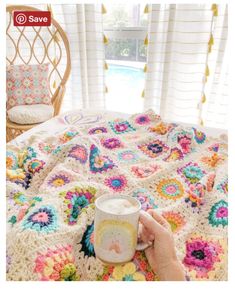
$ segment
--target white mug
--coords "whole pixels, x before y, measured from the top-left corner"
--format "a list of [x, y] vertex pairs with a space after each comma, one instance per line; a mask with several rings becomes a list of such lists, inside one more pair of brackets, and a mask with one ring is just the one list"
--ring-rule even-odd
[[[137, 244], [138, 237], [139, 219], [140, 212], [141, 208], [141, 204], [136, 198], [129, 196], [120, 194], [116, 195], [105, 194], [96, 199], [95, 204], [94, 236], [94, 248], [96, 256], [102, 261], [108, 263], [114, 264], [119, 263], [124, 263], [130, 261], [133, 257], [136, 250], [143, 250], [151, 244], [139, 243]], [[105, 211], [102, 207], [102, 202], [115, 199], [119, 198], [125, 199], [132, 203], [135, 208], [130, 213], [117, 214]]]

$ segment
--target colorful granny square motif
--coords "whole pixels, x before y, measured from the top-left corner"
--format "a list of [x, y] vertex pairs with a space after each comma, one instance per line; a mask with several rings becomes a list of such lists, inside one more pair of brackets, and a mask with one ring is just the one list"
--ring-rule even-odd
[[92, 144], [90, 148], [90, 155], [89, 157], [90, 169], [92, 173], [102, 173], [103, 171], [107, 171], [108, 169], [112, 169], [115, 165], [112, 160], [111, 160], [106, 156], [101, 156], [99, 149], [94, 145]]
[[76, 281], [80, 280], [80, 276], [78, 273], [75, 263], [75, 258], [73, 254], [73, 249], [71, 245], [63, 246], [59, 244], [57, 246], [52, 248], [48, 248], [46, 252], [42, 253], [38, 253], [37, 258], [36, 256], [35, 263], [34, 272], [38, 273], [40, 281]]
[[216, 189], [223, 193], [226, 194], [228, 193], [228, 180], [226, 177], [226, 179], [219, 184], [218, 184], [216, 188], [218, 188]]
[[184, 188], [180, 181], [174, 178], [170, 179], [163, 179], [157, 184], [156, 189], [157, 193], [162, 197], [166, 199], [170, 199], [175, 200], [181, 198], [184, 194]]
[[6, 174], [7, 180], [11, 180], [10, 181], [20, 185], [24, 187], [26, 190], [30, 185], [30, 183], [32, 178], [31, 173], [28, 173], [24, 171], [21, 169], [11, 170], [7, 169], [6, 172]]
[[202, 157], [200, 160], [208, 166], [208, 167], [213, 168], [217, 167], [218, 165], [219, 164], [224, 161], [224, 157], [215, 152], [215, 153], [212, 154], [214, 155]]
[[197, 184], [191, 184], [189, 185], [189, 189], [186, 191], [188, 195], [185, 199], [185, 202], [191, 204], [192, 209], [193, 208], [197, 207], [199, 209], [200, 206], [203, 205], [204, 201], [203, 202], [204, 198], [206, 189], [206, 187], [200, 183], [195, 183]]
[[7, 151], [6, 154], [6, 168], [9, 169], [16, 170], [18, 167], [18, 159], [16, 155], [11, 151]]
[[162, 122], [161, 122], [156, 125], [151, 127], [150, 126], [148, 130], [151, 132], [158, 133], [156, 134], [164, 135], [168, 133], [173, 127], [173, 125], [166, 124]]
[[79, 134], [77, 131], [69, 130], [71, 131], [67, 131], [62, 134], [59, 138], [59, 139], [61, 143], [65, 143], [69, 141]]
[[132, 127], [130, 123], [127, 121], [111, 121], [113, 122], [109, 122], [109, 124], [114, 133], [119, 134], [121, 134], [129, 132], [135, 131], [136, 129]]
[[196, 277], [201, 278], [208, 278], [208, 273], [215, 269], [215, 263], [220, 262], [221, 258], [220, 258], [223, 253], [223, 249], [219, 241], [215, 241], [204, 239], [204, 237], [199, 236], [197, 237], [193, 237], [186, 241], [186, 251], [185, 256], [183, 260], [183, 264], [191, 271], [196, 271]]
[[184, 158], [184, 156], [181, 150], [176, 147], [174, 148], [172, 148], [169, 154], [164, 160], [165, 161], [170, 162], [180, 160]]
[[18, 154], [18, 158], [19, 166], [21, 166], [27, 162], [29, 160], [33, 159], [37, 157], [37, 153], [35, 151], [32, 147], [27, 147], [27, 149], [23, 151]]
[[104, 268], [103, 273], [98, 278], [98, 280], [105, 281], [154, 281], [158, 280], [156, 276], [153, 272], [146, 258], [144, 253], [140, 251], [136, 251], [136, 252], [133, 258], [130, 262], [119, 265], [114, 266], [112, 265], [105, 265]]
[[220, 225], [224, 226], [223, 227], [227, 226], [228, 222], [228, 204], [226, 201], [222, 200], [220, 200], [220, 201], [214, 204], [211, 208], [211, 210], [208, 217], [209, 222], [212, 226], [216, 226], [217, 227]]
[[87, 226], [86, 230], [83, 235], [81, 242], [80, 242], [82, 246], [81, 249], [82, 252], [84, 252], [84, 255], [89, 257], [94, 256], [95, 258], [94, 243], [94, 222], [92, 222], [92, 224]]
[[43, 160], [35, 159], [31, 159], [33, 160], [29, 161], [28, 166], [28, 171], [33, 174], [37, 173], [41, 170], [42, 170], [45, 164], [46, 164]]
[[209, 152], [210, 151], [218, 152], [220, 148], [220, 144], [219, 143], [215, 143], [213, 144], [208, 147]]
[[92, 135], [94, 134], [98, 134], [107, 133], [108, 131], [106, 127], [96, 127], [91, 129], [90, 129], [88, 133]]
[[41, 202], [42, 200], [42, 198], [40, 197], [36, 197], [30, 198], [26, 196], [21, 192], [13, 190], [10, 194], [8, 202], [12, 206], [18, 211], [17, 215], [12, 215], [8, 221], [10, 223], [13, 225], [17, 222], [21, 221], [24, 217], [27, 213], [28, 214], [30, 209], [35, 206], [37, 202]]
[[57, 221], [57, 214], [53, 206], [43, 206], [38, 209], [37, 209], [24, 220], [22, 225], [24, 229], [31, 229], [39, 232], [48, 233], [52, 232], [57, 230], [58, 226]]
[[206, 137], [205, 133], [202, 133], [204, 132], [198, 130], [194, 128], [192, 128], [194, 133], [194, 138], [198, 144], [200, 144], [204, 143], [205, 139], [206, 141]]
[[162, 215], [167, 221], [170, 224], [172, 232], [175, 233], [179, 232], [184, 225], [186, 224], [186, 220], [185, 220], [184, 216], [177, 212], [171, 211], [166, 211], [168, 212], [163, 212]]
[[148, 125], [151, 121], [151, 120], [150, 116], [146, 114], [141, 114], [143, 115], [138, 115], [135, 119], [135, 123], [139, 125]]
[[156, 209], [158, 207], [153, 196], [150, 195], [146, 189], [142, 188], [138, 189], [133, 192], [133, 197], [137, 198], [141, 204], [141, 209], [146, 211], [150, 209]]
[[125, 176], [123, 175], [117, 175], [119, 176], [115, 176], [107, 178], [106, 178], [104, 182], [106, 186], [107, 185], [110, 188], [116, 192], [120, 192], [125, 189], [125, 188], [127, 185], [127, 180]]
[[159, 165], [153, 164], [144, 164], [146, 165], [137, 166], [133, 166], [131, 167], [131, 171], [136, 177], [141, 178], [145, 178], [150, 176], [156, 172], [161, 170], [161, 167]]
[[108, 138], [106, 139], [101, 139], [101, 144], [106, 148], [112, 150], [118, 148], [122, 148], [123, 146], [123, 145], [119, 139], [115, 138]]
[[65, 212], [67, 217], [66, 216], [65, 222], [69, 224], [69, 225], [73, 225], [77, 223], [78, 216], [83, 212], [85, 208], [89, 205], [94, 202], [95, 197], [96, 189], [92, 187], [82, 188], [78, 187], [74, 187], [74, 188], [68, 191], [59, 193], [61, 194], [59, 195], [64, 198], [64, 201], [63, 201], [66, 206], [66, 208]]
[[180, 174], [187, 184], [193, 184], [197, 183], [205, 176], [206, 172], [199, 167], [197, 163], [194, 163], [190, 162], [183, 167], [178, 169], [177, 172]]
[[47, 183], [48, 186], [56, 188], [61, 187], [69, 183], [73, 180], [73, 177], [69, 174], [66, 172], [59, 172], [51, 177], [50, 178]]
[[163, 153], [167, 151], [169, 148], [169, 147], [159, 140], [157, 140], [146, 144], [140, 145], [138, 147], [143, 153], [152, 158], [155, 158], [159, 156]]
[[38, 145], [38, 147], [41, 153], [48, 155], [52, 153], [55, 148], [55, 145], [50, 144], [48, 143], [40, 142]]
[[136, 162], [139, 158], [139, 157], [134, 151], [130, 150], [127, 150], [119, 152], [117, 156], [119, 161], [123, 162], [130, 163]]
[[86, 147], [82, 145], [78, 145], [78, 144], [71, 148], [71, 150], [69, 152], [68, 157], [74, 158], [75, 159], [81, 163], [81, 164], [85, 164], [87, 160], [88, 156], [88, 153]]

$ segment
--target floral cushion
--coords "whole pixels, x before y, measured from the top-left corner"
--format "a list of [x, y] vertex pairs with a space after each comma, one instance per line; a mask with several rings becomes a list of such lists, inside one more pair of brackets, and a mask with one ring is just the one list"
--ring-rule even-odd
[[49, 67], [49, 62], [48, 64], [30, 65], [11, 65], [7, 67], [6, 77], [7, 103], [7, 110], [15, 106], [23, 105], [36, 104], [51, 104], [49, 89], [48, 73]]

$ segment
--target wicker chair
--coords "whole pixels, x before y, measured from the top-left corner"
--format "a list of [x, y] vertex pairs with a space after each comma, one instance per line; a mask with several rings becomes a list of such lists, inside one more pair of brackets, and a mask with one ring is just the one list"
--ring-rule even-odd
[[[28, 6], [11, 5], [6, 7], [8, 24], [6, 30], [7, 44], [8, 46], [6, 60], [7, 65], [25, 64], [29, 65], [34, 64], [50, 63], [49, 70], [49, 78], [50, 88], [49, 88], [52, 104], [54, 108], [54, 116], [58, 115], [59, 113], [65, 91], [65, 86], [70, 74], [71, 66], [71, 62], [69, 44], [66, 34], [56, 20], [52, 17], [51, 22], [51, 26], [47, 27], [17, 27], [13, 26], [13, 11], [20, 11], [18, 10], [27, 11], [37, 11], [38, 9]], [[6, 127], [7, 143], [22, 133], [32, 128], [37, 124], [24, 125], [11, 122], [7, 116]], [[39, 55], [39, 49], [40, 51], [40, 58]]]

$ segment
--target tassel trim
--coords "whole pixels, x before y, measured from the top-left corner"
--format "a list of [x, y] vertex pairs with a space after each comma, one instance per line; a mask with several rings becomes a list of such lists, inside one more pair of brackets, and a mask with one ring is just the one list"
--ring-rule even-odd
[[102, 14], [106, 14], [107, 12], [107, 10], [105, 6], [104, 5], [103, 3], [102, 5]]
[[146, 45], [147, 46], [149, 42], [148, 41], [148, 36], [147, 34], [144, 40], [144, 45]]
[[147, 3], [144, 9], [144, 14], [150, 13], [149, 12], [149, 5]]
[[103, 35], [103, 40], [104, 44], [108, 44], [108, 40], [107, 36]]
[[213, 13], [213, 16], [218, 16], [218, 5], [216, 4], [212, 4], [211, 9]]

